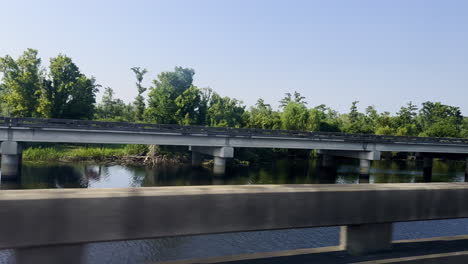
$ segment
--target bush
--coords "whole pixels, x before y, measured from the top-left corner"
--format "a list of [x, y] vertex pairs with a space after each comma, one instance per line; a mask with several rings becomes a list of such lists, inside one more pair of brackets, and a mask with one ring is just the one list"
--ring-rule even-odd
[[125, 148], [125, 152], [127, 155], [142, 156], [146, 155], [147, 154], [149, 150], [148, 145], [143, 145], [139, 144], [137, 145], [127, 145]]

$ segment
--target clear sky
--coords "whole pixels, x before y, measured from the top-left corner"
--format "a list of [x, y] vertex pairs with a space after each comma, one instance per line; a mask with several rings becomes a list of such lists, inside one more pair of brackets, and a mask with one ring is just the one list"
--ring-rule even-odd
[[28, 47], [38, 49], [46, 66], [50, 57], [63, 53], [71, 57], [85, 74], [95, 76], [100, 85], [113, 87], [118, 97], [130, 102], [136, 94], [134, 75], [129, 69], [134, 66], [146, 67], [149, 71], [144, 84], [149, 85], [159, 72], [171, 70], [176, 66], [195, 68], [195, 86], [212, 88], [220, 94], [238, 98], [250, 107], [260, 96], [275, 107], [285, 93], [297, 90], [306, 97], [310, 106], [326, 104], [342, 112], [347, 112], [352, 101], [358, 100], [362, 109], [368, 105], [375, 105], [378, 110], [395, 112], [402, 105], [411, 100], [416, 103], [431, 100], [461, 107], [464, 114], [468, 114], [468, 0], [362, 0], [284, 1], [264, 0], [186, 0], [149, 1], [49, 0], [0, 0], [0, 57], [9, 54], [15, 57]]

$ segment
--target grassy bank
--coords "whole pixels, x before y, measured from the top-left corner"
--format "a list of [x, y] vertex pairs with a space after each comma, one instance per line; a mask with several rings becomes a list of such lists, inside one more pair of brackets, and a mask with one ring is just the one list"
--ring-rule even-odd
[[139, 163], [143, 164], [168, 163], [184, 162], [184, 153], [167, 153], [163, 151], [156, 153], [154, 156], [146, 157], [148, 151], [148, 147], [144, 145], [125, 145], [98, 147], [75, 146], [59, 145], [55, 146], [43, 146], [29, 147], [23, 151], [23, 160], [28, 161], [62, 161], [66, 162], [77, 161], [90, 161], [103, 162], [108, 161], [126, 163]]

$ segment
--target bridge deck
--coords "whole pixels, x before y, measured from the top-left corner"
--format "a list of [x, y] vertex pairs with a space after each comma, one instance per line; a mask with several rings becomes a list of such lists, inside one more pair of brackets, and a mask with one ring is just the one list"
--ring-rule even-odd
[[46, 128], [54, 128], [80, 130], [97, 130], [143, 132], [162, 133], [170, 133], [186, 135], [228, 136], [229, 137], [269, 137], [292, 138], [299, 138], [315, 140], [326, 139], [324, 140], [331, 140], [356, 142], [382, 143], [402, 143], [443, 144], [468, 145], [468, 138], [450, 138], [416, 137], [395, 136], [362, 134], [357, 134], [330, 132], [320, 132], [298, 131], [260, 129], [240, 128], [208, 127], [202, 126], [184, 126], [164, 124], [135, 123], [121, 122], [111, 122], [80, 120], [56, 119], [28, 118], [12, 118], [0, 117], [0, 127], [17, 127], [37, 129]]

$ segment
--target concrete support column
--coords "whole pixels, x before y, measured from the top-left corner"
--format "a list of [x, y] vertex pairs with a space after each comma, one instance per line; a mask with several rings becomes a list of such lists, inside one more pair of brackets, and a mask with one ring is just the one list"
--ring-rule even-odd
[[349, 254], [354, 255], [362, 255], [366, 254], [390, 249], [392, 242], [392, 223], [380, 223], [378, 224], [372, 224], [354, 225], [344, 226], [341, 228], [340, 239], [341, 247], [346, 250]]
[[202, 154], [194, 151], [192, 151], [192, 166], [195, 167], [200, 167], [202, 164]]
[[370, 173], [371, 161], [369, 160], [364, 159], [360, 159], [359, 178], [359, 183], [369, 183], [370, 181]]
[[221, 157], [215, 156], [214, 159], [214, 164], [213, 171], [215, 175], [221, 175], [225, 174], [226, 166], [226, 159]]
[[84, 245], [70, 245], [68, 246], [55, 246], [43, 247], [27, 248], [19, 249], [15, 250], [17, 264], [27, 264], [31, 263], [40, 264], [61, 264], [65, 263], [72, 264], [83, 264], [83, 253]]
[[16, 179], [20, 175], [21, 169], [21, 157], [22, 159], [21, 150], [21, 146], [17, 142], [7, 141], [3, 141], [0, 146], [2, 155], [1, 162], [1, 176], [3, 180], [11, 180]]
[[424, 182], [431, 182], [432, 178], [432, 173], [433, 161], [432, 157], [424, 157], [423, 166], [423, 174]]
[[[192, 152], [192, 155], [196, 153], [200, 153], [213, 156], [214, 158], [214, 174], [217, 175], [222, 175], [225, 173], [226, 167], [226, 159], [229, 158], [233, 158], [234, 156], [234, 148], [232, 147], [208, 147], [190, 146], [189, 150], [193, 151]], [[192, 156], [192, 162], [197, 158], [196, 156]]]

